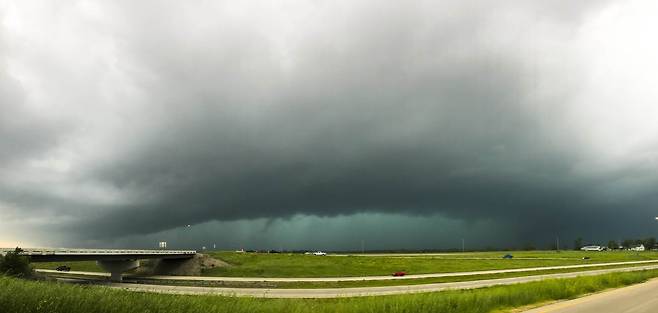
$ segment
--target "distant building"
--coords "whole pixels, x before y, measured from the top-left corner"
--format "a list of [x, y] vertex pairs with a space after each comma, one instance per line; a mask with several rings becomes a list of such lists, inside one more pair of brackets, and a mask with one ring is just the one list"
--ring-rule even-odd
[[634, 246], [629, 249], [631, 251], [645, 251], [645, 246], [642, 244]]

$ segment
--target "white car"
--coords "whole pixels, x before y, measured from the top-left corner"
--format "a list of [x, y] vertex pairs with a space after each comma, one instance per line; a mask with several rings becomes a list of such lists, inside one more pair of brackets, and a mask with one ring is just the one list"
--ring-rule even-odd
[[590, 246], [585, 246], [580, 249], [583, 251], [601, 251], [605, 250], [605, 248], [601, 246], [595, 245], [588, 245]]
[[313, 255], [318, 256], [325, 256], [328, 254], [326, 253], [321, 251], [317, 251], [313, 253]]

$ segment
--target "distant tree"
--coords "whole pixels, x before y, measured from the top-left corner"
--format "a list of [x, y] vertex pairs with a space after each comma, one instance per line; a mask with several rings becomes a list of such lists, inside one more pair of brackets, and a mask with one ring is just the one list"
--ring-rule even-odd
[[635, 241], [631, 239], [626, 239], [622, 241], [622, 244], [621, 244], [624, 249], [628, 249], [632, 247], [635, 243]]
[[13, 251], [7, 253], [0, 261], [0, 274], [17, 277], [30, 277], [32, 274], [32, 266], [31, 268], [29, 257], [21, 255], [23, 250], [18, 247]]
[[574, 250], [580, 250], [583, 246], [583, 239], [579, 237], [574, 241]]
[[610, 240], [607, 245], [607, 247], [611, 250], [616, 249], [620, 248], [619, 247], [618, 243], [614, 240]]
[[656, 238], [652, 237], [648, 238], [646, 238], [643, 243], [647, 251], [653, 249], [656, 244]]

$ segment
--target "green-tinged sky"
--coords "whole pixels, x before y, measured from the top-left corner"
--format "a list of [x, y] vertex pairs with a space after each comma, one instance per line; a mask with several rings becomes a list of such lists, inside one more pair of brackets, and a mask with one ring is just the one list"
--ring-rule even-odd
[[150, 247], [163, 238], [174, 245], [300, 249], [358, 250], [363, 239], [368, 249], [458, 249], [463, 237], [470, 247], [545, 247], [559, 235], [567, 243], [580, 236], [588, 243], [658, 234], [658, 122], [658, 58], [658, 44], [653, 40], [658, 6], [654, 1], [367, 1], [44, 1], [0, 1], [0, 245]]

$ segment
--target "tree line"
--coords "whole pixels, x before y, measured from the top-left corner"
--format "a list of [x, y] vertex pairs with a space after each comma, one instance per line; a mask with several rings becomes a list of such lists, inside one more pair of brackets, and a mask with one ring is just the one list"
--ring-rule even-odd
[[[645, 249], [649, 250], [653, 249], [656, 245], [656, 237], [649, 237], [644, 239], [626, 239], [619, 242], [615, 240], [609, 240], [606, 247], [611, 250], [616, 249], [629, 249], [635, 246], [644, 245]], [[577, 238], [574, 242], [574, 250], [580, 250], [584, 246], [582, 238]]]

